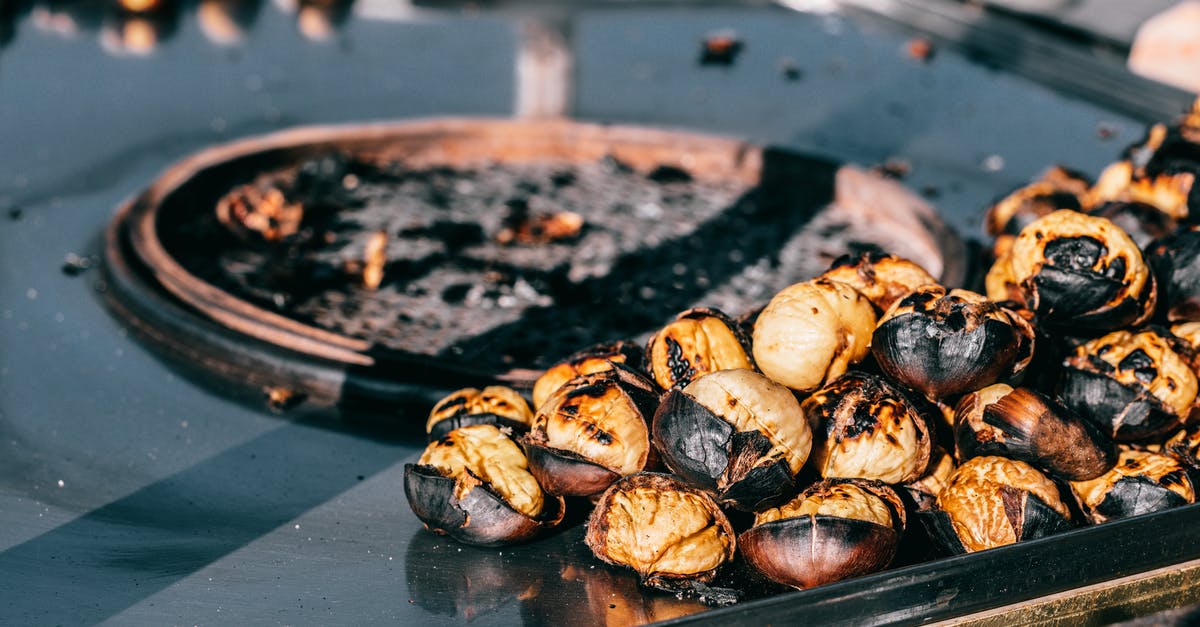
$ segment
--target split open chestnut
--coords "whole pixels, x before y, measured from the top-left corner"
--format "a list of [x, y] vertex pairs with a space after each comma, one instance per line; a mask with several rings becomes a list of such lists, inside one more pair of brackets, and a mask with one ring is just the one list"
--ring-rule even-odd
[[814, 393], [802, 403], [803, 412], [813, 426], [814, 442], [811, 456], [814, 468], [823, 477], [874, 479], [894, 484], [917, 480], [927, 470], [933, 445], [932, 424], [936, 407], [922, 399], [913, 399], [881, 377], [867, 373], [850, 371]]
[[652, 458], [649, 421], [658, 405], [660, 393], [656, 385], [637, 372], [621, 364], [613, 364], [610, 370], [576, 377], [562, 386], [537, 410], [530, 432], [520, 440], [529, 458], [530, 470], [548, 493], [565, 496], [589, 496], [600, 493], [621, 477], [646, 469]]
[[752, 368], [748, 338], [736, 321], [719, 310], [706, 308], [693, 308], [678, 314], [676, 319], [649, 338], [646, 350], [650, 374], [663, 389], [682, 387], [704, 374], [720, 370]]
[[1070, 482], [1071, 489], [1084, 513], [1094, 524], [1159, 511], [1192, 503], [1196, 500], [1195, 488], [1185, 466], [1170, 456], [1123, 446], [1118, 463], [1104, 475], [1088, 481]]
[[405, 466], [405, 492], [412, 511], [430, 530], [468, 544], [484, 546], [499, 546], [527, 540], [542, 531], [556, 526], [562, 519], [564, 512], [563, 499], [545, 493], [527, 467], [527, 460], [520, 447], [493, 424], [479, 424], [456, 429], [439, 440], [429, 444], [417, 462]]
[[820, 277], [850, 285], [868, 298], [875, 307], [878, 314], [883, 314], [898, 300], [911, 293], [920, 287], [937, 284], [937, 280], [918, 264], [894, 255], [876, 252], [863, 252], [856, 256], [845, 255], [834, 261], [829, 270], [823, 273]]
[[612, 363], [621, 363], [634, 369], [642, 368], [645, 356], [642, 348], [639, 344], [627, 341], [599, 344], [575, 353], [549, 368], [535, 381], [532, 391], [533, 407], [538, 409], [556, 391], [564, 384], [575, 377], [610, 370]]
[[718, 371], [700, 377], [684, 388], [668, 392], [653, 419], [653, 441], [663, 462], [687, 484], [714, 494], [718, 502], [749, 512], [776, 501], [795, 491], [795, 477], [808, 458], [813, 435], [798, 402], [789, 389], [752, 370], [739, 369]]
[[426, 424], [426, 431], [430, 441], [439, 440], [455, 429], [476, 424], [494, 424], [512, 429], [515, 433], [524, 433], [528, 430], [534, 414], [525, 399], [513, 389], [505, 386], [489, 386], [482, 389], [466, 388], [455, 391], [437, 403], [431, 411]]
[[1164, 302], [1166, 318], [1171, 322], [1200, 321], [1200, 227], [1193, 226], [1178, 230], [1173, 234], [1155, 242], [1147, 248], [1147, 257], [1156, 275], [1160, 291], [1160, 299]]
[[965, 396], [958, 405], [956, 413], [955, 438], [959, 459], [997, 455], [1026, 462], [1055, 477], [1068, 480], [1092, 479], [1106, 472], [1116, 463], [1117, 450], [1111, 439], [1092, 424], [1052, 399], [1028, 388], [1014, 388], [1005, 384], [995, 384]]
[[719, 568], [734, 558], [736, 542], [733, 528], [716, 503], [704, 492], [687, 486], [673, 477], [657, 473], [639, 473], [621, 479], [608, 488], [600, 498], [587, 523], [585, 541], [596, 557], [607, 563], [631, 568], [638, 573], [644, 585], [668, 589], [683, 587], [690, 582], [710, 583]]
[[988, 208], [984, 220], [985, 229], [994, 239], [993, 251], [997, 258], [1007, 253], [1016, 237], [1023, 228], [1034, 221], [1057, 210], [1082, 210], [1080, 196], [1090, 184], [1078, 174], [1061, 168], [1052, 168], [1037, 181], [1015, 190]]
[[757, 513], [753, 527], [739, 535], [738, 543], [747, 561], [771, 580], [798, 588], [808, 588], [881, 570], [891, 562], [905, 525], [904, 507], [896, 492], [881, 482], [852, 479], [831, 479], [815, 484], [784, 505]]

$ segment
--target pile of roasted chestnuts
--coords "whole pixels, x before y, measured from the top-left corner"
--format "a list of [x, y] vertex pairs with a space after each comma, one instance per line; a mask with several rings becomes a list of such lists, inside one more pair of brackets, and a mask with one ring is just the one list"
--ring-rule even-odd
[[919, 534], [944, 553], [972, 552], [1195, 502], [1200, 453], [1198, 405], [1200, 354], [1200, 105], [1175, 126], [1157, 125], [1094, 183], [1059, 167], [990, 207], [985, 227], [996, 239], [982, 292], [944, 286], [913, 262], [880, 252], [842, 258], [821, 276], [783, 289], [761, 309], [738, 318], [703, 307], [684, 311], [642, 343], [623, 341], [591, 347], [548, 369], [532, 388], [532, 405], [518, 392], [504, 387], [459, 390], [432, 409], [428, 425], [431, 442], [417, 463], [406, 466], [405, 487], [411, 508], [429, 529], [471, 544], [494, 546], [526, 540], [562, 522], [565, 508], [591, 508], [584, 541], [600, 561], [633, 569], [647, 586], [675, 589], [707, 583], [737, 559], [779, 584], [806, 588], [886, 568], [906, 534]]

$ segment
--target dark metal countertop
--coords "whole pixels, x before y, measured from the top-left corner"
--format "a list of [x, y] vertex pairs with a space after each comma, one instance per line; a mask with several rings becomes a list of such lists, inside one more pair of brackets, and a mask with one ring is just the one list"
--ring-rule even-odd
[[[16, 14], [12, 38], [0, 51], [0, 589], [0, 623], [259, 624], [456, 623], [471, 617], [489, 623], [592, 624], [605, 620], [586, 595], [619, 594], [627, 582], [564, 576], [566, 566], [537, 544], [514, 551], [464, 549], [423, 532], [403, 501], [402, 465], [423, 447], [412, 431], [353, 430], [318, 416], [273, 416], [226, 399], [165, 367], [130, 337], [102, 306], [103, 277], [95, 268], [73, 277], [61, 270], [67, 255], [97, 255], [101, 232], [119, 203], [149, 183], [168, 164], [207, 145], [292, 125], [442, 115], [511, 115], [516, 97], [514, 74], [522, 11], [422, 10], [383, 1], [363, 1], [321, 42], [304, 37], [286, 3], [254, 2], [242, 41], [221, 46], [207, 37], [192, 3], [184, 3], [173, 30], [148, 56], [111, 54], [100, 43], [111, 23], [68, 10], [73, 3], [39, 3]], [[1140, 133], [1143, 123], [942, 49], [927, 63], [906, 54], [908, 34], [853, 17], [793, 13], [774, 7], [612, 5], [574, 10], [567, 16], [577, 80], [569, 108], [577, 118], [710, 131], [871, 165], [898, 156], [913, 166], [906, 183], [929, 194], [953, 224], [974, 236], [984, 204], [1056, 161], [1094, 174]], [[731, 67], [701, 67], [696, 60], [704, 34], [733, 28], [746, 47]], [[568, 531], [551, 541], [579, 554], [575, 569], [600, 570]], [[670, 616], [670, 601], [663, 608], [631, 615], [635, 621]], [[800, 70], [799, 80], [786, 80], [780, 68], [790, 63]], [[539, 583], [514, 587], [506, 572]]]

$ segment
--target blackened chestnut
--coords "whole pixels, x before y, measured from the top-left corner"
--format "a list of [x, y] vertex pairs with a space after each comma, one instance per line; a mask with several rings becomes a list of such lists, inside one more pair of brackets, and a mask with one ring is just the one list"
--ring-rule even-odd
[[465, 388], [456, 391], [439, 401], [431, 411], [426, 424], [426, 431], [430, 441], [439, 440], [455, 429], [470, 425], [487, 423], [509, 428], [520, 434], [528, 430], [534, 414], [525, 399], [513, 389], [503, 386], [488, 386], [483, 389]]
[[1011, 266], [1011, 278], [1019, 287], [1019, 302], [1037, 313], [1040, 321], [1049, 325], [1098, 330], [1109, 330], [1144, 322], [1153, 314], [1157, 298], [1154, 279], [1136, 243], [1122, 230], [1109, 220], [1061, 209], [1045, 216], [1023, 228], [1006, 259]]
[[936, 419], [934, 405], [922, 399], [912, 399], [878, 375], [851, 371], [815, 392], [802, 403], [803, 412], [813, 426], [814, 442], [811, 457], [815, 470], [823, 477], [874, 479], [895, 484], [914, 481], [922, 475], [929, 464], [933, 443], [931, 420]]
[[920, 391], [932, 399], [940, 399], [974, 390], [1019, 375], [1031, 358], [1034, 333], [1028, 322], [975, 292], [960, 289], [948, 290], [940, 286], [927, 286], [900, 300], [883, 318], [875, 331], [871, 349], [877, 363], [887, 376], [905, 386]]
[[1023, 462], [996, 456], [969, 459], [956, 469], [937, 498], [936, 509], [925, 513], [923, 520], [929, 528], [932, 536], [953, 553], [972, 552], [1045, 536], [1071, 528], [1070, 513], [1060, 497], [1057, 486], [1038, 470]]
[[718, 502], [751, 512], [792, 493], [796, 487], [794, 479], [808, 458], [812, 441], [811, 431], [798, 402], [789, 389], [752, 370], [721, 370], [702, 376], [684, 388], [668, 392], [655, 415], [653, 423], [653, 441], [664, 463], [686, 483], [714, 494]]
[[416, 463], [405, 465], [405, 491], [410, 507], [427, 528], [465, 543], [484, 546], [499, 546], [525, 540], [560, 523], [564, 512], [563, 499], [546, 494], [528, 469], [526, 457], [519, 446], [493, 424], [478, 424], [454, 430], [440, 440], [430, 443]]
[[868, 354], [876, 317], [873, 306], [869, 300], [850, 285], [826, 279], [816, 279], [787, 287], [775, 295], [755, 320], [753, 335], [753, 357], [759, 369], [771, 379], [797, 391], [812, 391], [843, 374], [849, 366], [859, 362]]
[[1178, 231], [1171, 235], [1155, 242], [1147, 248], [1147, 258], [1155, 272], [1167, 320], [1172, 322], [1191, 321], [1200, 321], [1200, 227], [1192, 226]]
[[918, 264], [894, 255], [875, 252], [864, 252], [856, 256], [845, 255], [834, 261], [829, 270], [823, 273], [820, 277], [851, 285], [870, 300], [875, 307], [878, 314], [884, 313], [897, 301], [920, 287], [939, 283], [936, 279]]
[[1084, 513], [1095, 525], [1111, 520], [1159, 511], [1195, 502], [1195, 489], [1185, 467], [1170, 456], [1123, 446], [1118, 462], [1108, 473], [1088, 481], [1070, 483], [1071, 489]]
[[732, 526], [716, 504], [706, 493], [685, 485], [672, 476], [656, 473], [638, 473], [621, 479], [608, 488], [599, 499], [587, 522], [585, 541], [596, 557], [607, 563], [631, 568], [639, 574], [643, 584], [651, 587], [674, 588], [693, 581], [705, 583], [711, 581], [720, 567], [733, 559], [736, 548], [736, 538]]
[[529, 458], [530, 470], [548, 493], [565, 496], [588, 496], [600, 493], [619, 478], [645, 469], [652, 460], [649, 421], [658, 404], [660, 392], [654, 384], [639, 373], [621, 364], [613, 364], [610, 370], [577, 377], [562, 386], [537, 410], [530, 432], [520, 440]]
[[1028, 388], [1013, 388], [1004, 384], [995, 384], [967, 395], [959, 402], [956, 412], [955, 437], [959, 460], [996, 455], [1027, 462], [1054, 477], [1069, 480], [1095, 479], [1116, 464], [1117, 450], [1111, 439], [1092, 424], [1052, 399]]
[[1138, 441], [1166, 433], [1176, 428], [1188, 417], [1197, 398], [1198, 382], [1191, 365], [1191, 351], [1185, 342], [1164, 331], [1151, 327], [1138, 331], [1116, 331], [1082, 344], [1065, 360], [1059, 395], [1065, 404], [1119, 442]]
[[639, 344], [627, 341], [599, 344], [577, 352], [549, 368], [535, 381], [532, 391], [533, 407], [538, 409], [560, 387], [570, 380], [581, 375], [591, 374], [611, 369], [611, 363], [621, 363], [634, 369], [641, 369], [645, 356], [642, 348]]
[[749, 353], [749, 340], [736, 321], [717, 309], [694, 308], [679, 314], [676, 319], [653, 335], [647, 343], [646, 353], [652, 378], [665, 390], [684, 386], [699, 376], [719, 370], [753, 368]]
[[886, 567], [894, 558], [900, 535], [904, 528], [904, 508], [897, 494], [882, 482], [850, 479], [832, 479], [814, 484], [786, 504], [757, 513], [753, 527], [739, 535], [738, 543], [747, 561], [771, 580], [802, 589], [874, 572]]
[[1108, 219], [1128, 234], [1138, 247], [1143, 249], [1153, 241], [1170, 235], [1178, 225], [1173, 218], [1156, 207], [1145, 203], [1120, 201], [1110, 201], [1088, 210], [1089, 215]]

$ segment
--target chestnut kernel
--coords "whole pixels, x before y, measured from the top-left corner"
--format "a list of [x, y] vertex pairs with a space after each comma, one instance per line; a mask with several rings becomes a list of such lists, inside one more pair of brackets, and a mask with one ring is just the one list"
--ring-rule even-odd
[[884, 313], [898, 300], [923, 286], [937, 284], [937, 280], [918, 264], [895, 255], [873, 252], [864, 252], [857, 256], [845, 255], [834, 261], [829, 269], [819, 277], [850, 285], [870, 300], [879, 315]]
[[535, 381], [532, 392], [533, 406], [539, 408], [560, 387], [568, 381], [581, 375], [591, 374], [611, 369], [611, 363], [621, 363], [635, 369], [641, 369], [645, 356], [640, 345], [627, 341], [618, 341], [611, 343], [599, 344], [574, 354], [549, 368]]
[[1178, 460], [1166, 455], [1122, 447], [1118, 462], [1111, 470], [1099, 477], [1086, 481], [1070, 482], [1071, 490], [1085, 515], [1095, 524], [1163, 510], [1195, 502], [1195, 489], [1186, 469]]
[[513, 389], [503, 386], [488, 386], [483, 389], [465, 388], [456, 391], [439, 401], [430, 412], [426, 426], [429, 441], [439, 440], [455, 429], [475, 424], [495, 424], [501, 427], [507, 427], [518, 433], [523, 433], [528, 430], [534, 414], [525, 399]]
[[749, 355], [749, 341], [736, 321], [719, 310], [704, 308], [694, 308], [679, 314], [676, 319], [651, 337], [647, 343], [646, 353], [652, 378], [664, 389], [685, 386], [700, 375], [721, 370], [753, 367]]

